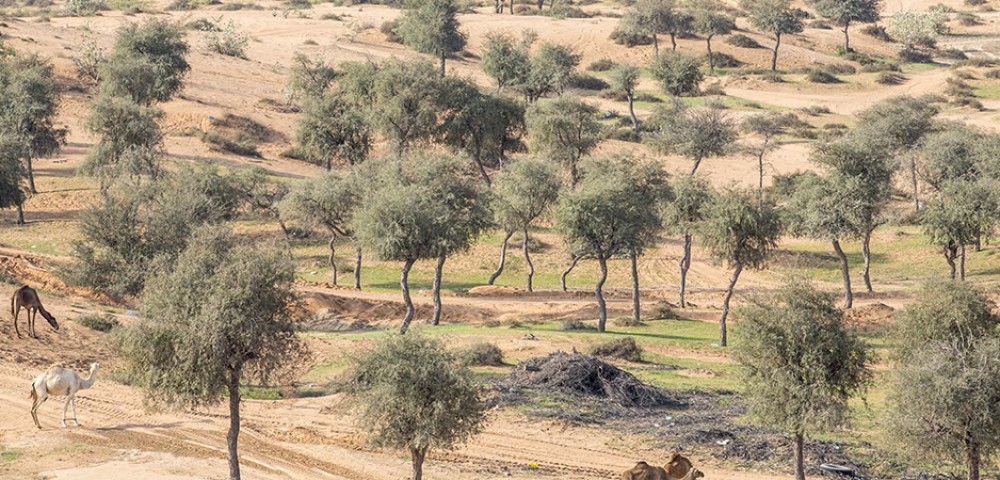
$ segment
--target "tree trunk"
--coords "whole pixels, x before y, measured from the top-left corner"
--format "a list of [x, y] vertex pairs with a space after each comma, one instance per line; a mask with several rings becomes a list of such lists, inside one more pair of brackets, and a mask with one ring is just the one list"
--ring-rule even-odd
[[954, 260], [957, 254], [955, 253], [957, 249], [953, 248], [950, 246], [944, 246], [943, 253], [948, 264], [950, 268], [950, 278], [953, 282], [956, 277], [956, 265]]
[[637, 264], [637, 253], [634, 248], [630, 253], [631, 266], [632, 286], [633, 308], [633, 319], [638, 323], [641, 319], [640, 291]]
[[844, 38], [844, 54], [850, 53], [849, 32], [848, 33], [850, 23], [846, 21], [843, 28]]
[[865, 233], [862, 243], [862, 251], [864, 263], [863, 273], [863, 277], [866, 287], [868, 293], [872, 293], [873, 290], [870, 278], [870, 267], [871, 261], [870, 244], [871, 238], [874, 228], [870, 228]]
[[325, 165], [327, 172], [330, 172], [332, 169], [332, 156], [328, 156], [326, 160], [326, 165]]
[[446, 68], [445, 70], [446, 62], [446, 54], [442, 53], [440, 57], [440, 74], [443, 79], [446, 75]]
[[477, 152], [474, 158], [474, 160], [480, 173], [488, 188], [492, 189], [492, 183], [490, 178], [483, 164], [480, 152], [479, 154], [477, 148]]
[[679, 263], [680, 271], [679, 300], [679, 305], [682, 309], [686, 308], [686, 302], [685, 298], [686, 288], [686, 277], [691, 261], [691, 254], [692, 236], [689, 232], [684, 235], [684, 240], [683, 255]]
[[16, 224], [19, 225], [25, 225], [25, 221], [23, 209], [23, 205], [20, 203], [16, 204], [17, 219]]
[[228, 386], [230, 418], [230, 427], [227, 435], [228, 461], [230, 473], [230, 480], [240, 480], [241, 476], [238, 454], [238, 439], [240, 431], [240, 399], [239, 388], [241, 369], [242, 368], [238, 367], [229, 371]]
[[507, 249], [509, 241], [515, 230], [511, 229], [506, 231], [501, 246], [499, 265], [495, 271], [490, 277], [488, 281], [488, 285], [494, 285], [495, 281], [502, 273], [504, 269]]
[[833, 247], [841, 263], [841, 271], [845, 297], [844, 300], [844, 309], [850, 309], [853, 305], [853, 294], [851, 284], [848, 259], [842, 248], [838, 240], [834, 239], [832, 242]]
[[595, 288], [595, 292], [599, 308], [599, 316], [598, 331], [604, 333], [606, 328], [607, 313], [605, 300], [603, 296], [603, 287], [607, 277], [607, 260], [602, 256], [598, 256], [601, 273], [599, 277]]
[[803, 434], [797, 432], [794, 436], [794, 450], [795, 476], [796, 480], [805, 480], [803, 449], [804, 445], [804, 441]]
[[573, 257], [571, 263], [562, 273], [560, 279], [560, 283], [562, 291], [565, 292], [567, 291], [566, 279], [568, 275], [575, 267], [578, 262], [583, 256], [578, 255]]
[[959, 261], [959, 279], [964, 282], [965, 279], [965, 267], [966, 251], [966, 247], [963, 243], [960, 247]]
[[918, 184], [917, 169], [916, 160], [911, 151], [910, 156], [911, 163], [910, 167], [911, 171], [911, 180], [912, 184], [913, 198], [915, 209], [918, 213], [920, 210], [920, 203], [918, 193]]
[[967, 480], [980, 480], [981, 449], [979, 443], [972, 440], [967, 440], [967, 461], [968, 473]]
[[762, 208], [762, 196], [764, 179], [763, 164], [763, 160], [765, 152], [766, 146], [766, 141], [764, 146], [762, 146], [761, 150], [758, 156], [759, 179], [758, 200], [758, 208]]
[[708, 61], [709, 59], [710, 72], [713, 76], [715, 74], [714, 69], [714, 64], [713, 53], [711, 47], [711, 35], [706, 38], [707, 49]]
[[354, 275], [354, 288], [360, 290], [361, 288], [361, 280], [362, 258], [362, 249], [359, 245], [356, 248], [355, 264]]
[[724, 347], [727, 346], [727, 331], [726, 322], [730, 309], [730, 302], [733, 295], [734, 289], [740, 275], [743, 267], [741, 262], [735, 262], [735, 267], [734, 272], [723, 300], [723, 308], [720, 317], [720, 346]]
[[434, 308], [432, 325], [439, 325], [440, 321], [442, 307], [441, 304], [441, 297], [440, 293], [443, 268], [446, 258], [446, 254], [441, 254], [438, 258], [436, 263], [432, 289], [432, 293]]
[[982, 233], [980, 232], [981, 233], [977, 233], [974, 246], [974, 251], [976, 252], [980, 252], [982, 248]]
[[656, 34], [652, 34], [652, 38], [654, 47], [654, 57], [655, 59], [659, 59], [659, 53], [658, 38]]
[[412, 480], [422, 480], [422, 468], [427, 449], [411, 448]]
[[674, 33], [670, 33], [670, 36], [672, 48], [672, 52], [676, 52], [677, 45], [676, 40], [676, 36]]
[[779, 47], [780, 45], [781, 34], [776, 32], [776, 42], [775, 46], [773, 50], [772, 63], [772, 69], [771, 67], [772, 72], [776, 72], [776, 67]]
[[634, 111], [634, 95], [631, 94], [627, 96], [629, 112], [633, 127], [633, 131], [638, 131], [638, 121], [636, 115]]
[[30, 155], [26, 157], [26, 164], [27, 176], [30, 194], [37, 194], [33, 173], [33, 163]]
[[335, 261], [335, 244], [336, 236], [332, 236], [328, 244], [330, 249], [329, 262], [331, 266], [332, 270], [332, 283], [336, 286], [338, 282], [338, 272], [337, 267]]
[[528, 268], [527, 277], [527, 292], [533, 292], [532, 282], [535, 271], [529, 252], [529, 240], [528, 227], [526, 224], [524, 228], [523, 253]]
[[692, 169], [691, 170], [689, 174], [690, 177], [692, 177], [696, 174], [697, 170], [699, 167], [702, 160], [701, 156], [696, 156], [693, 161]]
[[573, 158], [570, 165], [571, 185], [571, 190], [575, 190], [577, 184], [579, 179], [579, 174], [578, 170], [577, 161]]
[[510, 0], [510, 6], [509, 11], [510, 15], [514, 15], [515, 14], [514, 9], [515, 2], [514, 0]]
[[404, 264], [401, 275], [401, 279], [400, 283], [403, 296], [403, 300], [406, 307], [406, 311], [400, 330], [400, 334], [405, 334], [410, 324], [414, 317], [414, 306], [410, 295], [408, 283], [408, 275], [416, 259], [407, 259]]

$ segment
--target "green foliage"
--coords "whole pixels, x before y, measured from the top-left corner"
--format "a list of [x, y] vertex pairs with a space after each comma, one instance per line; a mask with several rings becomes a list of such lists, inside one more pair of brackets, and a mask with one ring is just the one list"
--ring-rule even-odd
[[336, 72], [333, 67], [328, 65], [319, 57], [312, 59], [300, 53], [296, 53], [292, 60], [293, 64], [291, 68], [288, 82], [285, 88], [289, 102], [299, 98], [314, 99], [322, 97], [336, 76]]
[[148, 272], [156, 259], [167, 264], [173, 261], [187, 245], [192, 232], [205, 224], [213, 225], [233, 217], [241, 206], [245, 196], [237, 187], [232, 177], [222, 177], [209, 168], [194, 169], [186, 167], [177, 172], [161, 177], [159, 181], [138, 186], [133, 184], [118, 184], [104, 192], [98, 203], [82, 212], [80, 220], [81, 240], [73, 246], [76, 261], [70, 270], [71, 277], [79, 284], [99, 289], [118, 297], [133, 296], [141, 292]]
[[95, 14], [99, 11], [108, 9], [104, 0], [66, 0], [65, 7], [70, 14], [77, 16], [90, 16]]
[[906, 96], [900, 96], [891, 98], [879, 102], [859, 114], [858, 128], [873, 133], [877, 136], [881, 135], [890, 140], [893, 148], [913, 148], [919, 141], [933, 126], [933, 117], [939, 112], [938, 108], [925, 99]]
[[671, 53], [660, 56], [654, 63], [651, 69], [651, 74], [660, 84], [662, 90], [666, 93], [673, 96], [694, 95], [698, 94], [698, 86], [703, 78], [700, 68], [702, 63], [696, 58], [680, 53]]
[[612, 70], [609, 77], [611, 90], [615, 95], [630, 98], [634, 98], [636, 89], [641, 76], [641, 72], [639, 68], [633, 65], [627, 64], [623, 64]]
[[355, 213], [352, 225], [359, 241], [370, 249], [379, 259], [405, 261], [448, 255], [466, 250], [475, 238], [491, 226], [492, 215], [480, 184], [463, 173], [459, 159], [445, 155], [426, 153], [415, 153], [403, 158], [384, 158], [364, 164], [366, 169], [359, 177], [365, 179], [362, 192], [364, 200]]
[[360, 163], [367, 159], [372, 143], [369, 119], [342, 95], [335, 92], [325, 92], [318, 95], [307, 94], [303, 106], [303, 110], [296, 129], [296, 148], [311, 162], [326, 166], [330, 171], [334, 159], [342, 159], [352, 166]]
[[806, 76], [807, 81], [813, 83], [826, 84], [841, 83], [841, 81], [835, 76], [822, 69], [813, 68], [809, 70]]
[[99, 137], [98, 142], [87, 157], [80, 171], [99, 177], [104, 186], [111, 179], [124, 175], [137, 178], [143, 175], [149, 175], [155, 178], [159, 174], [160, 168], [157, 157], [163, 140], [163, 135], [158, 122], [164, 116], [164, 112], [157, 107], [140, 105], [130, 98], [102, 92], [93, 100], [90, 113], [86, 121], [85, 128]]
[[371, 446], [409, 450], [414, 465], [414, 478], [419, 478], [426, 452], [431, 448], [452, 449], [464, 443], [481, 431], [486, 419], [486, 406], [480, 399], [481, 392], [472, 380], [470, 373], [466, 368], [457, 366], [454, 357], [440, 341], [411, 333], [404, 335], [392, 335], [379, 342], [376, 347], [360, 356], [355, 362], [351, 395], [359, 410], [358, 421], [360, 427], [369, 434], [368, 441]]
[[758, 208], [756, 195], [749, 191], [726, 189], [718, 195], [705, 212], [705, 219], [699, 226], [699, 231], [702, 241], [713, 257], [730, 264], [756, 269], [763, 268], [778, 244], [783, 228], [779, 213], [770, 201], [765, 201]]
[[671, 202], [665, 203], [662, 214], [664, 224], [670, 232], [682, 235], [689, 234], [704, 220], [707, 208], [711, 204], [713, 193], [710, 183], [703, 177], [697, 176], [685, 176], [676, 181], [673, 185], [673, 198]]
[[154, 102], [164, 102], [173, 97], [182, 87], [183, 78], [191, 68], [185, 58], [190, 46], [184, 41], [184, 31], [182, 26], [165, 20], [150, 19], [143, 23], [130, 23], [118, 29], [113, 51], [100, 68], [101, 88], [102, 92], [115, 95], [128, 95], [138, 104], [147, 106]]
[[[798, 435], [817, 433], [844, 425], [849, 411], [848, 401], [855, 395], [864, 394], [871, 381], [867, 348], [861, 340], [848, 332], [843, 324], [842, 312], [833, 305], [833, 296], [806, 283], [794, 281], [769, 297], [755, 297], [741, 312], [741, 320], [736, 327], [739, 340], [734, 353], [742, 368], [744, 394], [748, 401], [750, 417], [757, 423]], [[796, 463], [797, 470], [801, 476], [802, 464]]]
[[524, 229], [548, 210], [558, 197], [559, 189], [558, 171], [550, 161], [532, 158], [523, 158], [508, 165], [497, 177], [494, 192], [494, 208], [497, 224], [508, 230]]
[[680, 317], [671, 305], [665, 301], [659, 301], [654, 306], [652, 312], [652, 319], [657, 320], [672, 320], [679, 319]]
[[444, 80], [440, 104], [440, 126], [438, 138], [441, 142], [469, 155], [479, 169], [485, 181], [489, 184], [489, 179], [484, 166], [497, 167], [507, 153], [524, 149], [521, 139], [525, 130], [525, 109], [521, 103], [511, 98], [497, 94], [483, 93], [478, 86], [466, 79], [451, 78]]
[[879, 25], [869, 25], [864, 27], [860, 30], [863, 34], [867, 35], [885, 42], [893, 42], [894, 40], [883, 26]]
[[878, 21], [880, 18], [879, 12], [880, 4], [879, 0], [811, 0], [811, 5], [820, 16], [833, 22], [845, 29], [852, 23], [872, 23]]
[[562, 194], [555, 216], [558, 229], [563, 235], [573, 255], [586, 255], [601, 259], [628, 255], [632, 250], [641, 254], [643, 249], [654, 241], [662, 226], [662, 221], [659, 216], [659, 206], [670, 197], [665, 174], [659, 164], [623, 157], [614, 159], [592, 159], [585, 167], [584, 179], [576, 190]]
[[456, 352], [455, 356], [458, 364], [466, 367], [477, 366], [504, 366], [503, 355], [503, 351], [494, 343], [482, 342], [471, 345]]
[[612, 71], [618, 67], [618, 63], [609, 58], [603, 58], [593, 62], [585, 68], [589, 71], [602, 72]]
[[495, 81], [499, 92], [508, 86], [514, 86], [521, 83], [527, 79], [531, 68], [530, 54], [528, 50], [534, 40], [533, 35], [525, 34], [519, 42], [508, 33], [492, 31], [486, 34], [482, 49], [482, 67], [485, 73]]
[[742, 48], [763, 48], [757, 41], [750, 37], [743, 34], [735, 34], [727, 37], [725, 41], [727, 44]]
[[351, 236], [350, 226], [354, 212], [359, 202], [358, 186], [355, 178], [335, 173], [328, 173], [322, 176], [303, 181], [294, 187], [278, 206], [282, 217], [300, 222], [308, 227], [321, 226], [334, 236]]
[[788, 0], [744, 0], [742, 6], [747, 12], [751, 23], [756, 29], [776, 35], [800, 33], [803, 29], [803, 22], [792, 9]]
[[459, 31], [459, 25], [456, 17], [457, 7], [454, 0], [421, 0], [413, 3], [417, 6], [411, 8], [407, 8], [399, 20], [399, 25], [396, 31], [406, 45], [411, 47], [422, 53], [430, 54], [442, 59], [442, 76], [444, 72], [444, 57], [461, 51], [466, 46], [466, 35]]
[[589, 351], [590, 355], [605, 357], [611, 357], [633, 362], [642, 362], [642, 356], [643, 348], [637, 344], [634, 338], [630, 337], [621, 337], [599, 343], [591, 347]]
[[941, 190], [947, 182], [956, 180], [974, 181], [982, 176], [989, 162], [981, 148], [987, 139], [981, 131], [963, 124], [950, 124], [927, 135], [920, 140], [920, 160], [918, 166], [921, 179], [936, 190]]
[[931, 242], [947, 249], [952, 249], [973, 244], [981, 237], [988, 236], [998, 222], [996, 212], [1000, 206], [996, 182], [989, 180], [970, 181], [954, 180], [945, 183], [938, 196], [921, 211], [920, 222]]
[[111, 316], [109, 315], [100, 316], [96, 315], [86, 315], [75, 318], [74, 321], [77, 323], [93, 330], [104, 332], [109, 332], [120, 326], [120, 322]]
[[980, 290], [964, 283], [939, 283], [925, 289], [902, 315], [896, 326], [895, 356], [898, 360], [890, 378], [888, 430], [898, 446], [912, 458], [931, 459], [954, 462], [957, 452], [963, 452], [970, 480], [979, 479], [979, 462], [995, 453], [1000, 446], [1000, 404], [996, 400], [1000, 395], [1000, 342], [997, 336], [998, 319], [992, 312], [996, 307]]
[[535, 105], [528, 113], [526, 120], [531, 137], [531, 148], [533, 152], [545, 155], [563, 164], [568, 171], [571, 185], [575, 186], [579, 179], [578, 166], [580, 160], [594, 149], [602, 139], [602, 127], [597, 120], [598, 112], [597, 108], [580, 100], [560, 98], [548, 103]]
[[891, 18], [889, 26], [886, 30], [887, 34], [907, 47], [913, 49], [921, 47], [932, 48], [936, 45], [937, 36], [943, 32], [947, 16], [939, 12], [919, 12], [903, 11], [895, 14]]
[[25, 182], [26, 170], [21, 160], [22, 155], [26, 148], [26, 143], [23, 138], [6, 133], [0, 133], [0, 208], [21, 207], [27, 197], [28, 190]]
[[561, 95], [570, 82], [576, 68], [580, 61], [581, 57], [572, 47], [550, 43], [543, 43], [539, 48], [537, 54], [531, 58], [529, 72], [524, 81], [519, 83], [518, 90], [531, 102], [552, 93]]
[[738, 137], [736, 121], [717, 103], [707, 103], [705, 107], [689, 108], [677, 102], [668, 107], [658, 107], [648, 121], [650, 132], [644, 139], [658, 151], [680, 155], [689, 158], [693, 161], [692, 173], [695, 172], [703, 159], [725, 155], [731, 151]]
[[206, 32], [207, 47], [209, 51], [223, 55], [247, 60], [246, 49], [249, 43], [249, 35], [241, 30], [238, 24], [231, 19], [217, 32]]

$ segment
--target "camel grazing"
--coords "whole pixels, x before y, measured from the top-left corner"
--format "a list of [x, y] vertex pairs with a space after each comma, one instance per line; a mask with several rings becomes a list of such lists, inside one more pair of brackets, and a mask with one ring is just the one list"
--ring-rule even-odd
[[55, 331], [60, 329], [56, 320], [42, 305], [36, 291], [28, 286], [23, 286], [14, 292], [11, 301], [11, 313], [14, 318], [14, 325], [17, 336], [21, 338], [18, 327], [18, 319], [21, 308], [26, 309], [28, 318], [29, 336], [33, 338], [37, 338], [35, 330], [35, 319], [39, 311]]
[[622, 480], [693, 480], [704, 477], [704, 473], [693, 467], [692, 463], [685, 457], [675, 452], [663, 467], [656, 466], [652, 466], [643, 461], [638, 462], [635, 467], [624, 472], [621, 477]]
[[90, 367], [90, 373], [88, 378], [82, 379], [75, 371], [65, 368], [61, 365], [53, 365], [45, 372], [37, 376], [32, 383], [31, 397], [33, 401], [31, 413], [36, 426], [41, 429], [37, 414], [37, 410], [49, 395], [60, 396], [66, 396], [61, 424], [66, 427], [66, 415], [68, 407], [72, 404], [73, 421], [79, 426], [75, 410], [75, 395], [79, 390], [90, 388], [96, 380], [96, 373], [99, 367], [99, 363], [92, 363]]

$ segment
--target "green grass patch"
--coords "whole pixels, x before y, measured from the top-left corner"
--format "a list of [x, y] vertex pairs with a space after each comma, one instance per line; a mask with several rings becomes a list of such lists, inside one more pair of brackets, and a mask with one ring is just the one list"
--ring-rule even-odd
[[0, 462], [12, 462], [17, 460], [22, 457], [22, 452], [18, 450], [5, 450], [0, 453]]

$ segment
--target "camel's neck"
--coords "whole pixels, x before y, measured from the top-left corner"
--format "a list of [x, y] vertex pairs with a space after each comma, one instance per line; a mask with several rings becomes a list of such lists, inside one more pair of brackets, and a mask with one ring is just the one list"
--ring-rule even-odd
[[96, 369], [92, 369], [88, 378], [81, 380], [79, 389], [87, 389], [91, 387], [94, 383], [96, 379]]

